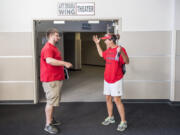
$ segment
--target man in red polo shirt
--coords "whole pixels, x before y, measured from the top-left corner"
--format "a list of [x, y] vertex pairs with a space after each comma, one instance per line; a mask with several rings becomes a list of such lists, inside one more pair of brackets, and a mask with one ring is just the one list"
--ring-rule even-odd
[[63, 82], [64, 78], [65, 80], [64, 73], [64, 65], [66, 68], [70, 68], [72, 65], [71, 63], [63, 61], [61, 57], [61, 53], [55, 45], [60, 39], [59, 33], [58, 30], [53, 28], [53, 29], [48, 30], [47, 35], [48, 41], [42, 49], [41, 51], [40, 68], [40, 77], [44, 90], [46, 94], [47, 103], [45, 108], [46, 120], [46, 125], [44, 129], [46, 131], [49, 133], [54, 134], [58, 133], [58, 130], [55, 125], [59, 125], [60, 123], [56, 121], [55, 120], [53, 116], [53, 107], [55, 106], [59, 106], [60, 96], [60, 92]]

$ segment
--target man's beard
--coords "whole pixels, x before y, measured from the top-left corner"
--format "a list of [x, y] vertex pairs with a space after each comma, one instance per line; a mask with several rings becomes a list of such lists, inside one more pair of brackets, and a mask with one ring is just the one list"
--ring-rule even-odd
[[57, 46], [59, 42], [59, 40], [56, 41], [54, 40], [55, 45]]
[[55, 46], [58, 46], [59, 45], [59, 41], [57, 41], [56, 43], [55, 41]]

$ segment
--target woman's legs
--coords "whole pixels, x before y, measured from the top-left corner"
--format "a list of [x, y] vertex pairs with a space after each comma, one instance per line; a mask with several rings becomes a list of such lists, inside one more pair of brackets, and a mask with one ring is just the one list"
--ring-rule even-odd
[[112, 97], [110, 95], [106, 95], [106, 103], [107, 107], [108, 117], [101, 123], [104, 125], [108, 125], [114, 123], [115, 123], [114, 117], [113, 114], [113, 108]]
[[118, 110], [119, 114], [121, 118], [121, 121], [124, 122], [126, 121], [125, 116], [125, 111], [124, 106], [121, 100], [121, 97], [120, 96], [116, 96], [115, 98], [114, 96], [114, 101]]
[[113, 115], [113, 108], [112, 97], [110, 95], [106, 95], [106, 102], [108, 115], [110, 117], [114, 116]]

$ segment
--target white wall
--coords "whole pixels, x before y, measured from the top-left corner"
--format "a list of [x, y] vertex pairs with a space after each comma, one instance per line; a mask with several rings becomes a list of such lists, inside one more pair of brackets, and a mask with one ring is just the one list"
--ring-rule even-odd
[[[91, 17], [83, 16], [70, 16], [66, 17], [57, 15], [57, 3], [63, 1], [57, 0], [1, 0], [0, 3], [0, 32], [32, 32], [32, 19], [63, 19], [67, 18], [71, 19], [102, 18], [113, 18], [122, 17], [123, 29], [125, 31], [131, 31], [138, 30], [142, 31], [149, 30], [170, 30], [172, 26], [172, 22], [173, 6], [172, 7], [173, 1], [171, 0], [113, 0], [109, 1], [95, 0], [86, 0], [88, 2], [94, 1], [95, 3], [96, 10], [95, 16], [89, 16]], [[75, 2], [85, 2], [85, 0], [76, 0]], [[71, 2], [73, 1], [75, 0], [71, 0]], [[67, 2], [69, 1], [64, 1]]]
[[175, 26], [176, 30], [180, 30], [180, 1], [178, 0], [176, 0], [175, 5]]
[[[175, 20], [177, 28], [180, 26], [178, 12], [179, 14], [179, 4], [178, 0], [112, 0], [108, 1], [98, 0], [86, 0], [88, 2], [94, 1], [96, 6], [96, 10], [95, 16], [57, 16], [57, 6], [58, 2], [62, 2], [61, 0], [0, 0], [0, 34], [1, 48], [3, 51], [2, 57], [0, 57], [0, 61], [7, 73], [10, 73], [9, 64], [9, 62], [14, 64], [18, 61], [24, 60], [19, 66], [14, 67], [18, 69], [24, 70], [23, 64], [26, 64], [27, 58], [31, 67], [27, 70], [28, 74], [23, 73], [17, 76], [15, 72], [6, 75], [6, 78], [1, 78], [0, 90], [4, 92], [7, 91], [6, 95], [13, 96], [10, 93], [12, 87], [8, 87], [12, 80], [16, 82], [18, 81], [18, 86], [15, 82], [13, 85], [14, 93], [22, 93], [22, 101], [23, 99], [35, 99], [35, 91], [33, 90], [35, 82], [33, 73], [34, 73], [33, 57], [34, 49], [33, 51], [32, 24], [32, 19], [46, 19], [50, 20], [59, 19], [80, 19], [84, 20], [91, 19], [99, 19], [122, 18], [122, 26], [123, 30], [121, 38], [126, 47], [131, 60], [131, 64], [127, 66], [127, 77], [125, 81], [125, 85], [126, 89], [125, 98], [138, 99], [169, 99], [170, 87], [170, 71], [172, 70], [170, 64], [172, 53], [169, 51], [172, 45], [172, 34], [174, 19], [174, 2], [176, 2], [177, 10]], [[7, 57], [13, 55], [7, 46], [12, 46], [12, 42], [15, 49], [13, 49], [13, 54], [18, 56], [22, 54], [26, 56], [16, 57]], [[8, 96], [0, 98], [0, 99], [7, 100], [15, 99], [19, 100], [20, 96], [14, 96], [14, 99]], [[66, 1], [64, 0], [64, 2], [85, 2], [85, 0], [70, 0]], [[28, 76], [29, 89], [25, 83], [22, 81], [26, 79], [26, 76]], [[30, 94], [25, 98], [24, 97], [26, 91], [22, 92], [26, 88]], [[26, 49], [28, 53], [22, 53], [20, 52]], [[19, 46], [19, 40], [23, 45]], [[4, 58], [6, 58], [7, 63], [5, 63]], [[162, 72], [157, 72], [157, 68]], [[22, 33], [25, 38], [22, 39]], [[180, 95], [176, 98], [180, 99]], [[19, 51], [18, 47], [22, 48]], [[2, 69], [1, 72], [5, 72]], [[137, 92], [137, 95], [133, 94]], [[19, 76], [21, 80], [19, 81]], [[7, 78], [10, 80], [5, 80]], [[3, 82], [6, 81], [6, 84]]]
[[172, 23], [173, 6], [173, 4], [172, 0], [125, 0], [125, 2], [123, 8], [123, 18], [124, 16], [123, 22], [123, 26], [124, 30], [130, 30], [128, 31], [139, 30], [167, 30], [171, 29]]
[[175, 3], [175, 24], [176, 36], [175, 40], [176, 38], [176, 50], [175, 65], [175, 93], [174, 91], [175, 97], [175, 101], [180, 101], [180, 74], [179, 70], [180, 64], [180, 1], [178, 0], [176, 0]]

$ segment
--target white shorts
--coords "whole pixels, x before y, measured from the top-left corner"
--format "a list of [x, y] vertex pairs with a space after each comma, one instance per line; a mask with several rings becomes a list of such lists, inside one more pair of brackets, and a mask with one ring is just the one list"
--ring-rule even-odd
[[123, 94], [123, 79], [120, 80], [114, 83], [109, 83], [104, 80], [104, 95], [118, 96], [122, 96]]

